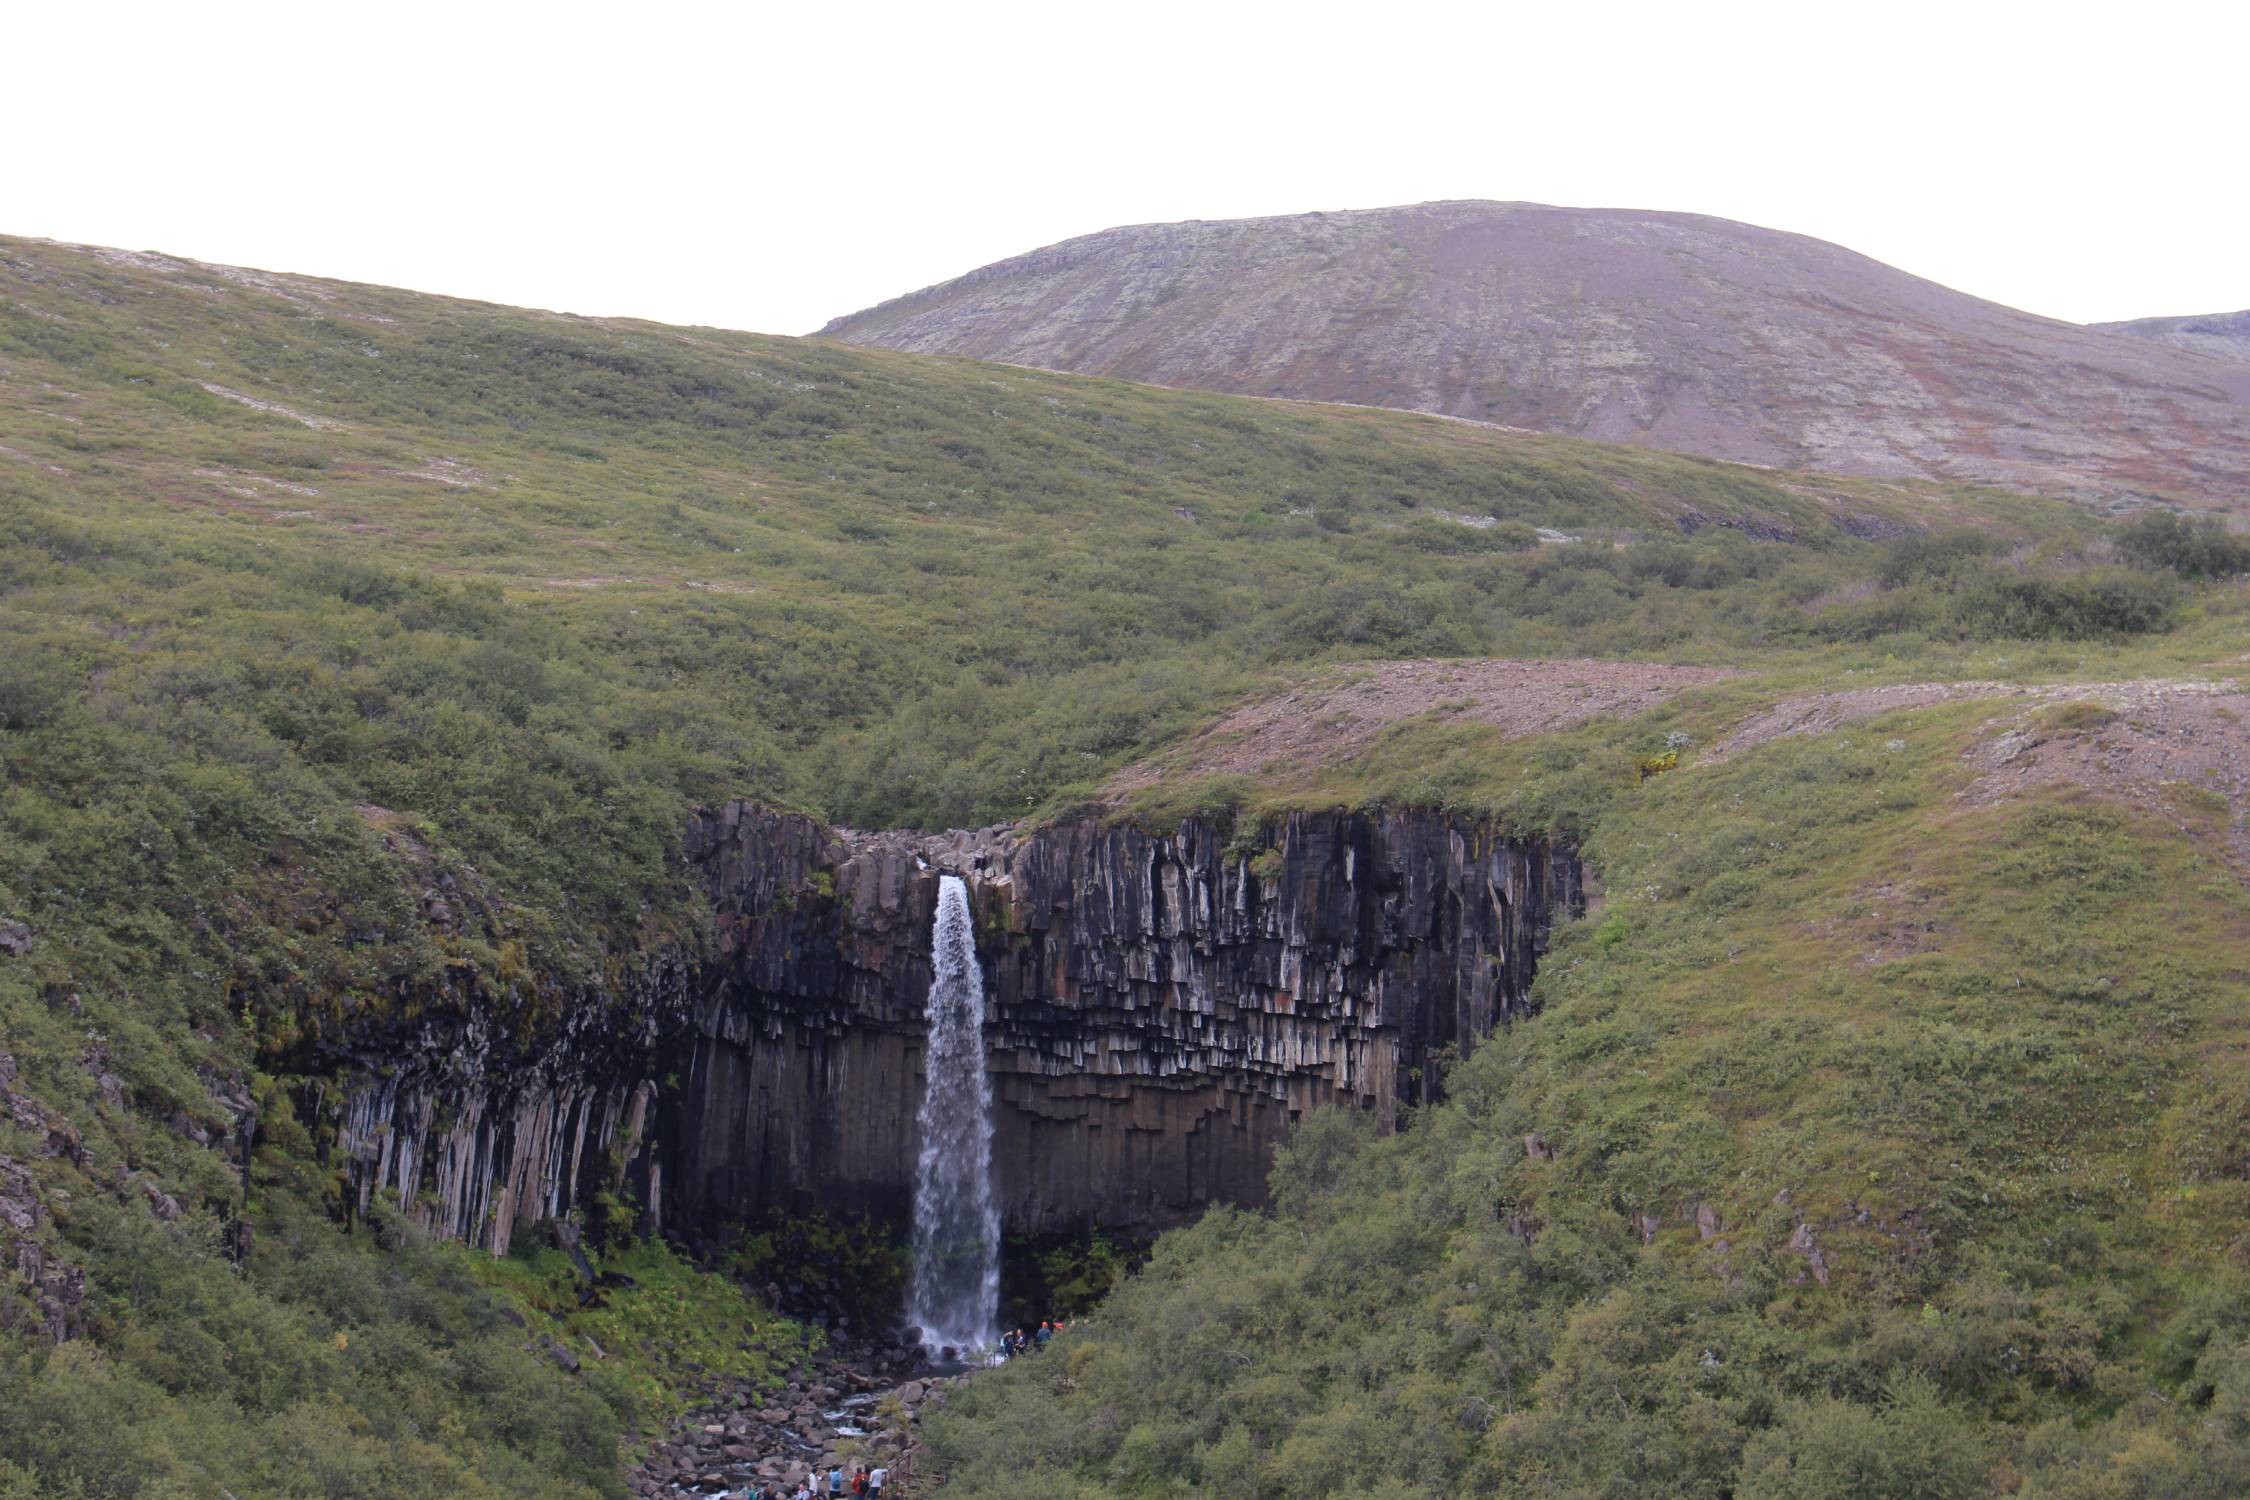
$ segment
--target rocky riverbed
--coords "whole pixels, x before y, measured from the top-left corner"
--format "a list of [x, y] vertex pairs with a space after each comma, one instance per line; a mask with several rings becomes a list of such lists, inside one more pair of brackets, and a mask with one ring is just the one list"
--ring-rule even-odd
[[892, 1476], [885, 1493], [901, 1497], [915, 1494], [919, 1423], [924, 1413], [943, 1406], [950, 1386], [962, 1376], [933, 1372], [924, 1353], [910, 1338], [853, 1340], [832, 1337], [829, 1346], [809, 1356], [779, 1389], [742, 1383], [678, 1418], [649, 1448], [626, 1482], [633, 1494], [652, 1497], [740, 1490], [758, 1483], [782, 1485], [786, 1493], [807, 1476], [841, 1466], [848, 1474], [859, 1464], [888, 1467]]

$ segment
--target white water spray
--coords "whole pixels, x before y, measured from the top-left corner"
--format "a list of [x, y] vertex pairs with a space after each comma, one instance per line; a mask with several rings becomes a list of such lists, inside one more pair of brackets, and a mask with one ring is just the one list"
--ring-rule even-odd
[[991, 1189], [992, 1102], [983, 1041], [985, 999], [965, 884], [959, 877], [942, 875], [933, 942], [933, 980], [928, 1000], [924, 1094], [919, 1113], [921, 1141], [914, 1196], [913, 1282], [908, 1318], [933, 1356], [949, 1346], [965, 1356], [995, 1342], [998, 1305], [1000, 1224]]

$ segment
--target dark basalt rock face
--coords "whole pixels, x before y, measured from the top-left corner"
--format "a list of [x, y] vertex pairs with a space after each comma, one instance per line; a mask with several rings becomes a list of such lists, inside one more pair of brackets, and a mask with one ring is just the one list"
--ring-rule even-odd
[[833, 834], [808, 821], [736, 805], [699, 822], [689, 843], [720, 909], [721, 979], [704, 1005], [679, 1098], [664, 1118], [668, 1225], [695, 1233], [770, 1207], [815, 1206], [903, 1218], [910, 1201], [931, 930], [939, 873], [960, 872], [971, 886], [990, 994], [988, 1045], [997, 1101], [995, 1175], [1010, 1230], [1039, 1233], [1093, 1225], [1139, 1229], [1180, 1221], [1211, 1201], [1260, 1202], [1273, 1148], [1304, 1109], [1333, 1102], [1391, 1114], [1432, 1086], [1432, 1051], [1473, 1041], [1522, 1008], [1553, 914], [1583, 901], [1576, 855], [1430, 815], [1295, 814], [1237, 845], [1212, 825], [1192, 821], [1167, 834], [1082, 821], [1015, 838], [1002, 830], [939, 839]]
[[489, 1021], [475, 1005], [432, 1008], [416, 1033], [349, 1058], [337, 1140], [361, 1202], [390, 1187], [429, 1228], [500, 1252], [528, 1224], [574, 1210], [622, 1174], [654, 1227], [708, 1243], [770, 1211], [828, 1210], [902, 1221], [910, 1211], [937, 877], [956, 872], [969, 882], [989, 995], [987, 1040], [996, 1098], [995, 1177], [1011, 1232], [1160, 1228], [1217, 1201], [1259, 1203], [1273, 1149], [1305, 1109], [1336, 1102], [1391, 1116], [1435, 1086], [1434, 1051], [1469, 1045], [1523, 1007], [1551, 920], [1583, 902], [1576, 854], [1432, 814], [1300, 813], [1246, 835], [1193, 820], [1168, 833], [1091, 822], [946, 835], [859, 834], [739, 802], [698, 816], [685, 838], [715, 915], [708, 952], [657, 954], [608, 993], [574, 996], [541, 1041]]
[[[60, 1255], [48, 1232], [49, 1218], [38, 1178], [30, 1166], [0, 1153], [0, 1333], [26, 1326], [36, 1329], [48, 1342], [59, 1343], [84, 1331], [85, 1271]], [[15, 1088], [19, 1066], [10, 1052], [0, 1049], [0, 1121], [15, 1126], [39, 1158], [60, 1159], [82, 1169], [88, 1157], [78, 1131], [63, 1117]]]
[[648, 1150], [666, 1044], [692, 1026], [701, 964], [687, 952], [667, 948], [624, 970], [614, 987], [586, 986], [563, 997], [558, 1019], [524, 1018], [521, 995], [470, 984], [460, 992], [413, 997], [411, 1024], [330, 1044], [321, 1051], [345, 1084], [336, 1111], [335, 1145], [352, 1188], [351, 1207], [364, 1216], [381, 1193], [393, 1192], [410, 1217], [435, 1233], [504, 1254], [517, 1232], [581, 1206], [622, 1175], [645, 1205], [661, 1201], [660, 1160]]

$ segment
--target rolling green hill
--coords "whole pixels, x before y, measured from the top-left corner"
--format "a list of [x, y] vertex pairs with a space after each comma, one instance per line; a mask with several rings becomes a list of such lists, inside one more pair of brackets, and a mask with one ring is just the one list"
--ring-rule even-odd
[[[1990, 737], [1959, 701], [1699, 764], [1738, 725], [1818, 687], [2195, 677], [2236, 670], [2245, 600], [2222, 540], [2143, 527], [2125, 545], [2071, 507], [1965, 488], [1783, 474], [1403, 414], [1201, 395], [806, 341], [563, 317], [137, 255], [0, 239], [0, 1198], [21, 1210], [0, 1313], [0, 1495], [617, 1494], [613, 1433], [660, 1418], [694, 1375], [653, 1352], [577, 1380], [523, 1350], [515, 1319], [555, 1314], [393, 1219], [341, 1229], [321, 1125], [291, 1113], [305, 1036], [467, 974], [519, 996], [525, 1029], [659, 949], [703, 943], [709, 915], [678, 857], [689, 808], [744, 795], [864, 825], [961, 826], [1060, 813], [1241, 700], [1355, 659], [1508, 655], [1632, 656], [1748, 669], [1644, 719], [1514, 743], [1440, 713], [1394, 728], [1351, 764], [1237, 781], [1167, 780], [1118, 817], [1341, 800], [1443, 806], [1587, 837], [1611, 904], [1561, 939], [1541, 1018], [1476, 1053], [1451, 1100], [1390, 1141], [1309, 1126], [1272, 1219], [1222, 1214], [1174, 1239], [1054, 1361], [976, 1386], [943, 1442], [961, 1493], [1337, 1492], [1383, 1478], [1532, 1485], [1549, 1494], [1701, 1493], [1808, 1479], [1821, 1462], [1928, 1430], [1946, 1473], [2063, 1487], [2062, 1469], [2231, 1472], [2240, 1297], [2228, 1255], [2241, 1175], [2231, 1060], [2243, 906], [2224, 791], [2119, 810], [2068, 779], [1961, 812], [1962, 754]], [[742, 1296], [646, 1243], [631, 1251], [649, 1348], [687, 1347]], [[1904, 887], [1946, 942], [1870, 959], [1851, 946]], [[399, 840], [460, 875], [478, 920], [437, 922]], [[1826, 1285], [1798, 1286], [1800, 1213], [1834, 1268]], [[771, 1336], [721, 1353], [753, 1370], [797, 1335], [760, 1315]], [[232, 1100], [260, 1109], [248, 1163], [227, 1139]], [[1691, 1201], [1713, 1204], [1732, 1250], [1693, 1240]], [[1679, 770], [1636, 777], [1673, 731], [1688, 734]], [[50, 1348], [51, 1303], [87, 1335]]]
[[[2250, 898], [2241, 692], [2189, 732], [2147, 699], [2047, 702], [1968, 697], [1867, 714], [1728, 752], [1752, 689], [1729, 685], [1629, 722], [1506, 747], [1472, 726], [1404, 731], [1357, 772], [1273, 800], [1416, 797], [1581, 828], [1608, 901], [1564, 932], [1534, 988], [1541, 1008], [1448, 1073], [1449, 1096], [1385, 1139], [1349, 1115], [1313, 1116], [1275, 1169], [1273, 1215], [1220, 1211], [1159, 1243], [1150, 1264], [1046, 1353], [974, 1383], [933, 1431], [936, 1461], [968, 1496], [1351, 1495], [1403, 1488], [1493, 1495], [1779, 1497], [2214, 1497], [2250, 1486], [2250, 1275], [2246, 1275]], [[2107, 785], [2092, 767], [2184, 733], [2225, 744], [2221, 774]], [[1682, 766], [1636, 785], [1628, 768], [1681, 735]], [[2023, 766], [2079, 768], [2016, 790], [2001, 788]]]

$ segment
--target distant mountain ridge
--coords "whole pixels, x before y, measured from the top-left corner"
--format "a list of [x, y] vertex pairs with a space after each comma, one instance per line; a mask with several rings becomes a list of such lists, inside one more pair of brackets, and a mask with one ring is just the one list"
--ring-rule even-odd
[[2103, 503], [2165, 498], [2196, 505], [2234, 506], [2250, 493], [2250, 363], [2238, 369], [2142, 333], [2059, 323], [1950, 290], [1825, 241], [1689, 214], [1462, 201], [1369, 210], [1116, 228], [1036, 250], [831, 322], [821, 333], [851, 342], [1246, 394], [1397, 407], [1774, 466], [1998, 484]]
[[2250, 309], [2228, 313], [2149, 318], [2090, 325], [2098, 329], [2161, 342], [2231, 360], [2250, 361]]

